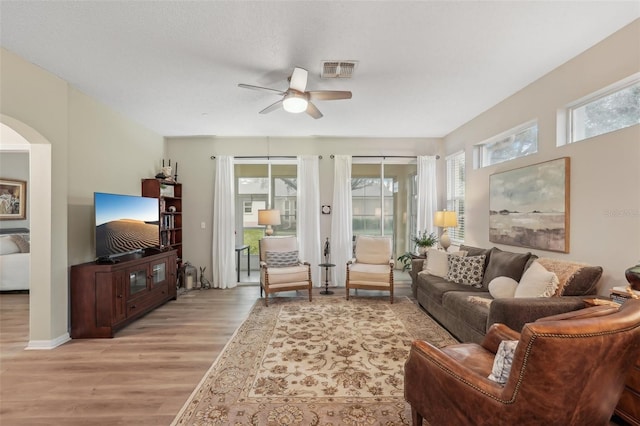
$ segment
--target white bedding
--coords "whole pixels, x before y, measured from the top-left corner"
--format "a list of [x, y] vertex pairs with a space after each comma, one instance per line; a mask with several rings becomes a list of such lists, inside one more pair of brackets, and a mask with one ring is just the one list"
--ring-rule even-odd
[[19, 290], [28, 290], [30, 281], [30, 253], [17, 253], [13, 254], [0, 255], [0, 291]]
[[20, 228], [0, 229], [0, 291], [29, 290], [30, 286], [30, 249], [28, 229]]

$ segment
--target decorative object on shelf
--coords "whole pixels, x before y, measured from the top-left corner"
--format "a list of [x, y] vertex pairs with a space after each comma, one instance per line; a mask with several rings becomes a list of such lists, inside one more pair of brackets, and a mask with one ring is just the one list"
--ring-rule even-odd
[[325, 259], [325, 263], [330, 263], [330, 246], [329, 237], [326, 237], [326, 239], [323, 250], [323, 254]]
[[436, 234], [432, 232], [433, 233], [427, 233], [427, 231], [417, 232], [419, 233], [415, 236], [410, 239], [417, 246], [419, 255], [424, 255], [428, 248], [432, 247], [436, 244], [438, 240]]
[[176, 212], [176, 206], [169, 206], [168, 209], [168, 211], [172, 213]]
[[26, 182], [19, 180], [3, 178], [0, 178], [0, 220], [22, 220], [26, 219]]
[[640, 260], [636, 265], [629, 268], [625, 270], [625, 277], [628, 282], [631, 289], [636, 291], [640, 291]]
[[[161, 172], [156, 175], [155, 178], [162, 179], [168, 182], [177, 182], [177, 161], [175, 164], [175, 168], [172, 168], [170, 158], [166, 167], [165, 162], [163, 158]], [[172, 173], [176, 173], [173, 175], [172, 177]]]
[[200, 267], [200, 285], [199, 290], [206, 289], [211, 289], [212, 287], [211, 282], [204, 276], [204, 272], [206, 269], [206, 267]]
[[570, 238], [569, 232], [570, 168], [570, 157], [564, 157], [490, 175], [489, 204], [489, 241], [496, 243], [552, 251], [568, 253]]
[[281, 225], [280, 215], [280, 211], [276, 209], [259, 209], [258, 212], [258, 225], [266, 225], [265, 231], [265, 235], [269, 236], [273, 235], [274, 231], [272, 225]]
[[445, 211], [436, 211], [434, 218], [434, 224], [435, 226], [444, 228], [443, 232], [440, 237], [440, 245], [446, 252], [451, 244], [451, 243], [447, 228], [451, 227], [455, 227], [458, 225], [457, 216], [456, 212], [444, 210]]
[[331, 206], [327, 205], [322, 205], [321, 209], [321, 213], [324, 214], [330, 214], [331, 212]]

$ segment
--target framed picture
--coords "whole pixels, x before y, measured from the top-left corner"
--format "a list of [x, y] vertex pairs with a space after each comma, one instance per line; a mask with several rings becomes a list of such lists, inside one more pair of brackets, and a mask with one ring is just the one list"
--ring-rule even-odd
[[2, 178], [0, 178], [0, 220], [22, 220], [26, 219], [26, 182], [24, 181]]
[[569, 253], [570, 185], [570, 157], [563, 157], [557, 159], [491, 175], [490, 179], [489, 224], [489, 238], [491, 242], [503, 244], [565, 253]]

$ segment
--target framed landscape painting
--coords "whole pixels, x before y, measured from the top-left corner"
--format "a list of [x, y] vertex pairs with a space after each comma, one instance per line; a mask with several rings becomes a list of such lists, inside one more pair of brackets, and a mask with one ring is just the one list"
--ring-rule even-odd
[[0, 220], [14, 220], [26, 219], [26, 182], [24, 181], [10, 179], [0, 178]]
[[569, 253], [569, 223], [570, 157], [565, 157], [490, 175], [489, 230], [489, 238], [491, 242], [509, 245], [559, 252]]

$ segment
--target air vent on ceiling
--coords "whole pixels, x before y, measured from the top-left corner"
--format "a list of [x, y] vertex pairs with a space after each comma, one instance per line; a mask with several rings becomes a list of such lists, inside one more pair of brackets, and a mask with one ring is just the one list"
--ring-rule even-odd
[[322, 69], [321, 78], [351, 78], [356, 67], [358, 63], [357, 61], [322, 61]]

